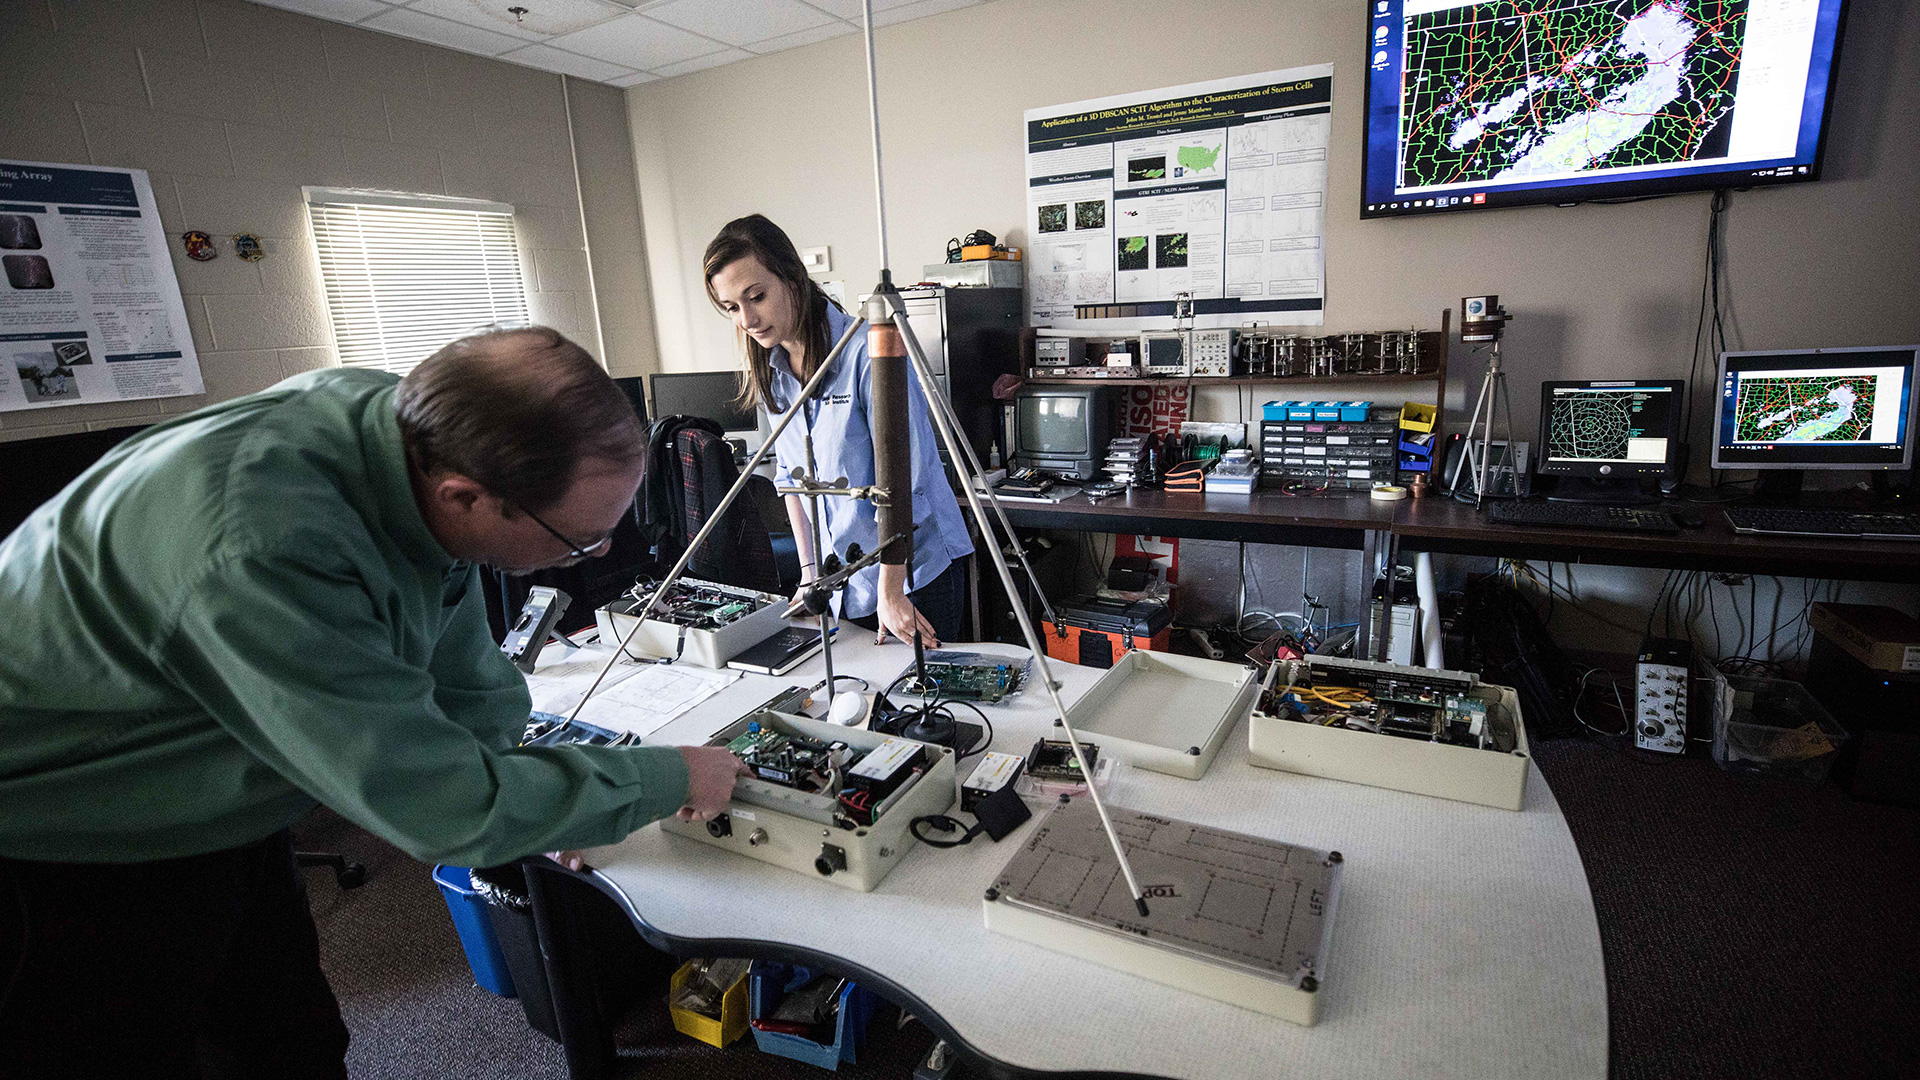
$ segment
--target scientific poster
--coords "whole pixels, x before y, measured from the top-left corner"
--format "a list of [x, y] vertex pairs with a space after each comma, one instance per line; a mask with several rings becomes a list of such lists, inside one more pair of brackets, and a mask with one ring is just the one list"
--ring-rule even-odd
[[1116, 332], [1171, 326], [1177, 298], [1192, 299], [1195, 327], [1255, 324], [1320, 325], [1324, 307], [1324, 223], [1332, 65], [1315, 65], [1026, 111], [1027, 128], [1029, 325]]
[[0, 411], [202, 394], [203, 384], [180, 293], [146, 171], [0, 160], [0, 335]]

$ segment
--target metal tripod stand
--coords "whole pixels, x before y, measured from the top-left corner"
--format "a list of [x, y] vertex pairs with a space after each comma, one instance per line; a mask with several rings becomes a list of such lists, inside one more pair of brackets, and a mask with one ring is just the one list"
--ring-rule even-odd
[[1447, 482], [1455, 500], [1467, 501], [1460, 487], [1461, 475], [1472, 459], [1472, 501], [1477, 508], [1489, 493], [1488, 484], [1497, 407], [1504, 416], [1500, 466], [1490, 467], [1496, 484], [1501, 470], [1505, 469], [1513, 477], [1514, 493], [1518, 495], [1519, 475], [1514, 453], [1510, 397], [1501, 363], [1500, 340], [1496, 335], [1491, 342], [1487, 369], [1483, 376], [1473, 412], [1462, 441], [1462, 452], [1456, 459]]
[[[1088, 792], [1140, 915], [1149, 915], [1146, 900], [1097, 787], [1092, 782], [1093, 772], [1063, 703], [1041, 639], [1024, 604], [980, 496], [984, 493], [1007, 537], [1014, 539], [1012, 526], [1001, 503], [984, 481], [984, 471], [949, 402], [945, 399], [911, 327], [889, 267], [871, 0], [863, 0], [881, 279], [863, 307], [776, 423], [772, 432], [651, 595], [585, 694], [567, 717], [571, 723], [625, 650], [629, 640], [685, 571], [693, 553], [705, 542], [784, 432], [819, 389], [825, 376], [863, 326], [890, 326], [899, 336], [912, 372], [928, 404], [936, 435], [962, 479], [962, 494], [983, 536], [992, 541], [986, 545], [1060, 726], [1069, 741], [1082, 775], [1088, 778]], [[857, 493], [851, 490], [831, 493], [867, 498], [878, 506], [887, 506], [897, 492], [882, 487], [883, 466], [876, 446], [876, 485]], [[1054, 615], [1017, 541], [1013, 549], [1050, 619]], [[896, 371], [900, 357], [891, 351], [875, 355], [870, 337], [869, 359], [877, 372], [885, 365]], [[823, 632], [824, 651], [831, 652], [831, 635]], [[895, 478], [895, 483], [911, 486], [910, 476]], [[900, 505], [911, 506], [910, 490]], [[882, 548], [892, 542], [883, 535]]]

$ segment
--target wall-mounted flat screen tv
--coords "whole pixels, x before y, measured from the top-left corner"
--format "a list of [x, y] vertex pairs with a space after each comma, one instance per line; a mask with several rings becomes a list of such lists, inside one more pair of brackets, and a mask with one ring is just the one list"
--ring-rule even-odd
[[1696, 190], [1803, 182], [1818, 179], [1844, 17], [1842, 0], [1368, 0], [1367, 93], [1362, 218], [1631, 198]]

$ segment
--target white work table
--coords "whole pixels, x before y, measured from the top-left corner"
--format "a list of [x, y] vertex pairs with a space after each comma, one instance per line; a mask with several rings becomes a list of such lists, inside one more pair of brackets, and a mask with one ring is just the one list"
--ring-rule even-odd
[[[682, 955], [712, 954], [701, 943], [760, 942], [759, 953], [825, 962], [897, 1001], [1001, 1073], [1115, 1073], [1201, 1080], [1236, 1077], [1449, 1078], [1552, 1077], [1601, 1080], [1607, 1073], [1607, 1009], [1600, 938], [1585, 873], [1563, 816], [1537, 767], [1531, 772], [1524, 811], [1514, 812], [1252, 767], [1242, 720], [1206, 775], [1196, 782], [1121, 766], [1105, 794], [1110, 804], [1344, 854], [1330, 956], [1324, 958], [1319, 1024], [1304, 1027], [990, 933], [983, 924], [982, 894], [1033, 827], [1031, 822], [997, 845], [982, 835], [966, 847], [941, 851], [917, 844], [873, 892], [863, 894], [646, 826], [619, 844], [586, 852], [594, 883], [624, 907], [646, 937]], [[696, 744], [789, 685], [812, 685], [824, 676], [818, 657], [785, 677], [747, 676], [659, 730], [648, 744]], [[991, 749], [1025, 755], [1037, 738], [1055, 733], [1044, 690], [1036, 684], [1003, 705], [984, 707], [996, 730]], [[911, 661], [911, 650], [849, 629], [835, 646], [835, 669], [882, 688]], [[1069, 706], [1101, 672], [1055, 662]], [[955, 646], [1016, 657], [1025, 650], [988, 645]]]

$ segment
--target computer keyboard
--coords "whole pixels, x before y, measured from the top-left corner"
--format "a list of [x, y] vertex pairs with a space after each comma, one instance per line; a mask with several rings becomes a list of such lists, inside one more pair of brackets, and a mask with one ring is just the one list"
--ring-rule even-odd
[[1775, 534], [1847, 538], [1920, 540], [1920, 516], [1911, 513], [1858, 511], [1835, 509], [1788, 507], [1737, 507], [1726, 510], [1726, 515], [1735, 532], [1750, 534]]
[[1669, 514], [1657, 510], [1576, 503], [1518, 501], [1504, 501], [1488, 504], [1488, 522], [1498, 524], [1599, 529], [1648, 533], [1671, 534], [1680, 530]]

